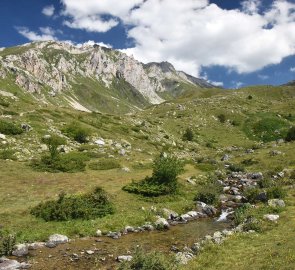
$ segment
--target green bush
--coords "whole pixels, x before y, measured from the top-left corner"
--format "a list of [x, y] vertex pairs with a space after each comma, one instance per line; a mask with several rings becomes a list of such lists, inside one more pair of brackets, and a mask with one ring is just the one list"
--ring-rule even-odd
[[224, 114], [220, 114], [217, 116], [218, 120], [222, 123], [225, 123], [226, 121], [226, 116]]
[[278, 186], [273, 186], [275, 187], [271, 187], [267, 189], [267, 195], [268, 199], [283, 199], [285, 198], [287, 193], [286, 192], [283, 188]]
[[258, 200], [257, 199], [258, 195], [262, 192], [257, 188], [248, 188], [244, 193], [244, 195], [247, 199], [249, 202], [254, 203]]
[[89, 157], [83, 153], [80, 153], [72, 152], [70, 153], [64, 154], [60, 154], [54, 158], [50, 157], [52, 156], [46, 155], [42, 156], [40, 160], [34, 161], [31, 164], [33, 168], [40, 171], [59, 172], [71, 172], [69, 173], [84, 171], [86, 166], [85, 162], [89, 160]]
[[0, 256], [11, 256], [14, 246], [16, 243], [16, 235], [14, 234], [12, 234], [6, 231], [0, 231]]
[[89, 193], [76, 195], [67, 195], [64, 193], [60, 194], [58, 199], [40, 203], [35, 207], [31, 210], [31, 214], [46, 221], [64, 221], [76, 219], [81, 219], [85, 220], [94, 219], [108, 215], [114, 213], [114, 208], [108, 196], [102, 188], [98, 187], [93, 190], [95, 191]]
[[11, 149], [4, 149], [0, 151], [0, 159], [5, 160], [16, 160], [15, 153], [15, 151]]
[[9, 105], [9, 102], [8, 102], [2, 98], [0, 96], [0, 105], [4, 107], [9, 107], [10, 103]]
[[86, 128], [81, 126], [79, 123], [75, 122], [73, 122], [63, 130], [64, 133], [71, 138], [80, 143], [85, 143], [88, 141], [88, 137], [89, 137], [91, 133], [89, 129]]
[[220, 189], [215, 186], [211, 185], [207, 185], [207, 186], [202, 187], [202, 189], [198, 191], [198, 192], [194, 198], [195, 201], [199, 201], [203, 202], [207, 204], [214, 205], [219, 201], [219, 195], [221, 194]]
[[122, 167], [121, 166], [119, 162], [115, 160], [111, 159], [101, 159], [101, 160], [94, 162], [90, 163], [88, 166], [90, 169], [95, 170], [108, 170], [118, 168]]
[[258, 186], [261, 188], [268, 188], [273, 186], [274, 184], [273, 180], [269, 178], [265, 178], [263, 179], [258, 182]]
[[18, 135], [22, 133], [23, 133], [23, 131], [21, 127], [11, 122], [4, 120], [0, 120], [0, 133], [7, 135]]
[[285, 140], [288, 142], [295, 141], [295, 126], [293, 127], [291, 127], [287, 133]]
[[228, 168], [229, 171], [236, 172], [244, 172], [245, 170], [245, 169], [242, 165], [236, 164], [230, 164]]
[[120, 264], [119, 269], [120, 270], [174, 270], [179, 269], [177, 263], [173, 257], [168, 255], [164, 255], [163, 253], [154, 251], [155, 252], [147, 253], [139, 248], [138, 248], [133, 256], [133, 259], [129, 262], [124, 262]]
[[234, 221], [235, 225], [238, 225], [244, 222], [246, 218], [250, 208], [251, 208], [251, 205], [249, 203], [245, 203], [247, 204], [244, 204], [236, 209], [234, 213]]
[[191, 128], [187, 128], [183, 135], [183, 140], [188, 141], [193, 141], [194, 137], [194, 133], [192, 129]]
[[128, 185], [123, 187], [123, 190], [127, 191], [132, 193], [141, 194], [145, 196], [157, 196], [171, 194], [177, 192], [178, 188], [177, 176], [183, 171], [183, 164], [175, 157], [171, 156], [167, 156], [165, 155], [161, 155], [154, 160], [153, 167], [153, 173], [151, 177], [147, 177], [143, 180], [138, 182], [133, 182]]
[[66, 144], [66, 140], [63, 138], [59, 136], [55, 135], [51, 135], [48, 137], [43, 137], [41, 141], [46, 144], [49, 150], [50, 156], [52, 160], [53, 160], [58, 157], [59, 153], [58, 148], [61, 144], [62, 145]]

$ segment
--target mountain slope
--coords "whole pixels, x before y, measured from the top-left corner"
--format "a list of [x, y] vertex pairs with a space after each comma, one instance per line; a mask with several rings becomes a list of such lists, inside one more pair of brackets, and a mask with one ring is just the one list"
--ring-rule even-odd
[[212, 88], [213, 86], [205, 81], [193, 77], [177, 70], [168, 62], [143, 64], [121, 52], [96, 45], [77, 47], [67, 43], [51, 42], [35, 42], [12, 48], [8, 48], [0, 51], [0, 78], [4, 79], [31, 94], [36, 98], [56, 105], [71, 106], [88, 111], [97, 111], [112, 112], [116, 109], [120, 112], [126, 112], [145, 107], [150, 104], [159, 104], [167, 98], [171, 98], [179, 95], [188, 87], [197, 90], [201, 88]]

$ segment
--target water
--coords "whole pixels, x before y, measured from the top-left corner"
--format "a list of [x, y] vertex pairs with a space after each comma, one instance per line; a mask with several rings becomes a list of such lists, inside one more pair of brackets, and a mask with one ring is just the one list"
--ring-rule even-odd
[[[116, 263], [115, 258], [120, 255], [127, 255], [138, 245], [142, 247], [147, 251], [157, 250], [158, 251], [168, 253], [172, 245], [175, 246], [181, 250], [184, 246], [189, 246], [198, 241], [206, 235], [228, 228], [230, 224], [225, 222], [217, 222], [210, 219], [203, 219], [180, 225], [172, 226], [168, 231], [159, 231], [136, 233], [131, 233], [115, 240], [110, 238], [104, 237], [99, 238], [101, 242], [96, 242], [98, 238], [77, 239], [67, 244], [61, 245], [53, 249], [46, 248], [32, 252], [31, 262], [33, 263], [31, 270], [44, 269], [51, 270], [56, 269], [60, 270], [89, 269], [115, 269]], [[95, 254], [82, 257], [80, 253], [86, 250], [95, 250]], [[80, 258], [79, 260], [72, 262], [70, 257], [74, 253], [78, 254]]]
[[229, 209], [225, 209], [227, 210], [222, 210], [222, 212], [220, 216], [216, 221], [219, 222], [224, 222], [228, 219], [227, 218], [228, 215], [233, 213], [235, 211], [233, 211]]

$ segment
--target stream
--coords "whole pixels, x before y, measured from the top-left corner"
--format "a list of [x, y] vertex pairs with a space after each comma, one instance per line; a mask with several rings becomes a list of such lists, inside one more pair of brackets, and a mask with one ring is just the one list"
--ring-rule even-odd
[[[216, 222], [214, 219], [204, 218], [184, 224], [180, 224], [176, 226], [171, 226], [169, 230], [163, 231], [157, 231], [133, 233], [129, 233], [118, 239], [114, 239], [107, 237], [76, 239], [72, 240], [68, 243], [59, 245], [55, 248], [43, 248], [31, 251], [26, 260], [33, 266], [29, 269], [36, 270], [68, 270], [77, 269], [81, 270], [102, 269], [114, 269], [119, 265], [116, 261], [116, 257], [122, 255], [129, 255], [137, 245], [141, 246], [145, 251], [151, 251], [156, 250], [160, 252], [168, 253], [173, 245], [181, 250], [186, 246], [190, 247], [194, 243], [198, 241], [205, 236], [230, 227], [230, 223], [226, 222]], [[95, 252], [90, 255], [85, 251], [90, 251]]]

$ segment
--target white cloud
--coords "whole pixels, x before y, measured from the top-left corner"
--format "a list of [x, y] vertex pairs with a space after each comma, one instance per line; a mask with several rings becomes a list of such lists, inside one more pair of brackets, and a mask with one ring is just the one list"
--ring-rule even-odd
[[54, 40], [58, 40], [56, 36], [55, 37], [56, 31], [49, 27], [39, 27], [40, 33], [35, 32], [30, 30], [26, 27], [16, 27], [18, 33], [22, 35], [31, 41], [43, 41]]
[[290, 72], [295, 72], [295, 67], [291, 67], [290, 70]]
[[89, 0], [85, 1], [75, 0], [61, 0], [64, 6], [65, 26], [96, 32], [106, 32], [121, 23], [126, 26], [128, 36], [134, 41], [134, 47], [124, 50], [127, 54], [132, 55], [139, 60], [144, 62], [159, 61], [169, 61], [178, 69], [183, 70], [194, 75], [198, 75], [203, 67], [209, 67], [215, 65], [223, 66], [240, 73], [247, 73], [256, 71], [268, 65], [280, 63], [284, 57], [295, 55], [295, 4], [285, 0], [274, 0], [267, 11], [261, 12], [261, 0], [250, 0], [242, 1], [242, 10], [225, 10], [206, 0], [126, 0], [122, 1], [112, 0]]
[[55, 7], [52, 5], [48, 6], [46, 6], [42, 9], [42, 13], [46, 16], [50, 17], [54, 15]]
[[223, 82], [209, 81], [208, 82], [215, 86], [219, 87], [223, 87], [224, 83]]
[[244, 84], [243, 82], [237, 81], [232, 81], [233, 88], [237, 89], [242, 87]]
[[89, 41], [82, 43], [75, 44], [75, 46], [79, 48], [85, 46], [92, 46], [96, 44], [100, 46], [108, 48], [112, 48], [112, 45], [104, 43], [105, 42], [96, 42], [92, 40], [89, 40]]

